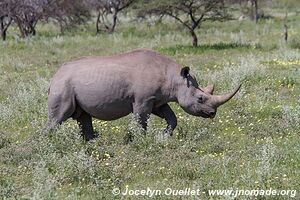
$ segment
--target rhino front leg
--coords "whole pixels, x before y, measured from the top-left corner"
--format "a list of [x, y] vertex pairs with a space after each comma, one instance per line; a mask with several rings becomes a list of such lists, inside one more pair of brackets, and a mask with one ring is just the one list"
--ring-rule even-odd
[[82, 134], [86, 141], [88, 141], [95, 138], [95, 136], [92, 123], [92, 118], [89, 114], [84, 111], [83, 110], [79, 116], [75, 118], [77, 121], [81, 130]]
[[42, 130], [42, 133], [46, 135], [52, 130], [60, 124], [57, 122], [57, 121], [50, 118], [49, 118], [44, 126]]
[[164, 131], [165, 133], [170, 135], [171, 136], [174, 129], [176, 128], [177, 124], [177, 119], [175, 114], [172, 110], [168, 104], [165, 104], [157, 108], [155, 108], [152, 112], [153, 114], [161, 118], [166, 120], [167, 123], [167, 127]]
[[153, 108], [153, 103], [155, 102], [151, 99], [147, 101], [145, 101], [142, 103], [135, 103], [133, 106], [133, 113], [137, 121], [146, 132], [147, 128], [147, 122], [149, 118]]

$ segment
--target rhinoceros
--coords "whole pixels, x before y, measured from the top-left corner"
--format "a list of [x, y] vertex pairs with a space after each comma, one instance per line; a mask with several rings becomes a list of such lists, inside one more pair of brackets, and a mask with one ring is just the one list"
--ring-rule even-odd
[[189, 114], [195, 116], [200, 116], [204, 118], [214, 118], [218, 107], [226, 102], [236, 94], [241, 85], [228, 94], [222, 95], [213, 95], [214, 86], [210, 86], [203, 88], [199, 86], [194, 76], [190, 75], [190, 68], [181, 66], [171, 59], [154, 51], [145, 49], [138, 49], [118, 55], [108, 56], [94, 56], [84, 57], [74, 61], [68, 62], [62, 65], [54, 76], [51, 82], [48, 93], [48, 120], [45, 127], [46, 132], [70, 118], [76, 119], [82, 132], [83, 137], [87, 140], [92, 140], [95, 136], [92, 124], [92, 117], [106, 121], [118, 119], [127, 115], [133, 113], [141, 127], [146, 130], [149, 115], [153, 114], [165, 120], [167, 124], [166, 132], [170, 135], [177, 125], [177, 119], [168, 102], [177, 102], [183, 110]]

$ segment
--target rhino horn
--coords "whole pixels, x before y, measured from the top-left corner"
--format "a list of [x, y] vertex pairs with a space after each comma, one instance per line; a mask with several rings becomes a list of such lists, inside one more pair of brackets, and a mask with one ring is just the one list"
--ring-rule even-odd
[[230, 100], [239, 90], [241, 86], [241, 83], [239, 86], [235, 88], [236, 89], [231, 92], [223, 95], [213, 95], [214, 106], [218, 107]]
[[205, 93], [210, 94], [212, 95], [214, 90], [214, 85], [209, 85], [206, 87], [201, 89], [205, 92]]

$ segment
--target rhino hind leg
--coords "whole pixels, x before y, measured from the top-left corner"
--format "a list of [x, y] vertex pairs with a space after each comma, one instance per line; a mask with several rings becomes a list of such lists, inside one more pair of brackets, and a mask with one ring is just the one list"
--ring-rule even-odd
[[157, 108], [155, 108], [152, 112], [153, 114], [161, 118], [166, 120], [167, 124], [167, 128], [164, 130], [165, 134], [167, 134], [171, 136], [174, 129], [176, 128], [177, 124], [177, 119], [175, 114], [172, 110], [170, 106], [167, 104], [165, 104]]
[[[92, 123], [92, 119], [91, 115], [90, 115], [84, 111], [80, 109], [80, 114], [76, 113], [77, 116], [73, 116], [73, 118], [77, 120], [78, 123], [81, 130], [81, 132], [85, 140], [88, 141], [94, 139], [96, 136], [94, 132]], [[76, 110], [78, 110], [77, 108]]]

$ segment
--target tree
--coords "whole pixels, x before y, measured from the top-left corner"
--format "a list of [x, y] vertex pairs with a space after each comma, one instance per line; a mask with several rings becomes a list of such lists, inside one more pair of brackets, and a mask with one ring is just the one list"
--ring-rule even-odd
[[36, 26], [39, 21], [44, 20], [46, 21], [53, 20], [59, 23], [62, 33], [66, 27], [73, 26], [84, 22], [88, 20], [90, 16], [90, 10], [88, 6], [88, 1], [92, 0], [42, 0], [0, 0], [0, 27], [2, 39], [5, 40], [6, 36], [6, 32], [11, 23], [15, 23], [19, 29], [20, 33], [23, 38], [36, 34]]
[[6, 36], [6, 32], [11, 23], [14, 22], [18, 27], [20, 31], [21, 35], [21, 37], [26, 37], [30, 35], [35, 35], [36, 33], [36, 28], [35, 30], [36, 25], [43, 15], [43, 8], [48, 5], [46, 0], [0, 0], [0, 19], [1, 31], [2, 39], [4, 39], [5, 41]]
[[46, 21], [51, 20], [53, 20], [59, 24], [62, 34], [66, 28], [81, 24], [85, 22], [90, 19], [91, 15], [90, 11], [89, 2], [92, 0], [45, 0], [49, 2], [47, 7], [44, 10], [44, 17], [43, 17]]
[[42, 10], [40, 10], [40, 6], [39, 1], [34, 1], [28, 0], [22, 1], [18, 0], [16, 1], [15, 2], [14, 7], [11, 11], [12, 18], [13, 20], [17, 25], [23, 38], [27, 37], [30, 35], [36, 35], [36, 26], [38, 22], [42, 17]]
[[110, 33], [114, 32], [117, 22], [119, 13], [128, 7], [136, 1], [134, 0], [96, 0], [94, 3], [97, 12], [96, 29], [97, 33], [104, 31]]
[[9, 9], [9, 5], [8, 0], [0, 0], [0, 27], [1, 37], [4, 42], [6, 39], [7, 31], [9, 27], [11, 24], [12, 20], [10, 16]]
[[248, 15], [253, 22], [254, 20], [256, 24], [257, 23], [259, 19], [259, 18], [263, 17], [264, 14], [263, 14], [262, 10], [259, 9], [258, 0], [226, 0], [226, 3], [231, 4], [236, 4], [238, 3], [240, 5], [241, 11], [244, 14]]
[[224, 0], [148, 0], [147, 5], [143, 5], [143, 8], [138, 12], [144, 14], [155, 14], [161, 16], [168, 16], [175, 19], [175, 20], [183, 25], [189, 32], [192, 38], [192, 43], [194, 47], [198, 46], [198, 38], [196, 33], [196, 29], [200, 27], [203, 22], [209, 20], [221, 20], [226, 18], [227, 14], [225, 9]]

